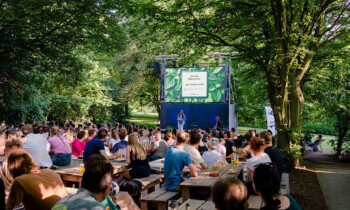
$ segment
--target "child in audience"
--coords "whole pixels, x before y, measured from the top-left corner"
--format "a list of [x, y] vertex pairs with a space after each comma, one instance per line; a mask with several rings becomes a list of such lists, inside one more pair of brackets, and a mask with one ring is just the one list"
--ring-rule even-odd
[[213, 201], [215, 204], [216, 209], [221, 210], [227, 210], [231, 209], [240, 210], [247, 210], [248, 208], [247, 195], [247, 190], [243, 183], [239, 180], [233, 177], [228, 177], [224, 179], [219, 179], [213, 186], [211, 190], [212, 194]]

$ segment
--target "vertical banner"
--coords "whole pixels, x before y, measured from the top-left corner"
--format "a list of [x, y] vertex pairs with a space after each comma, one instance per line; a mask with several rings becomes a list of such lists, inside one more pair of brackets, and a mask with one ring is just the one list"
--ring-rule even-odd
[[164, 102], [165, 94], [165, 86], [164, 88], [165, 84], [164, 86], [165, 80], [165, 74], [166, 62], [167, 61], [163, 60], [161, 62], [161, 82], [160, 97], [160, 101], [163, 102]]
[[270, 107], [265, 107], [267, 119], [267, 129], [272, 131], [273, 136], [276, 135], [276, 131], [275, 124], [274, 114], [272, 108]]

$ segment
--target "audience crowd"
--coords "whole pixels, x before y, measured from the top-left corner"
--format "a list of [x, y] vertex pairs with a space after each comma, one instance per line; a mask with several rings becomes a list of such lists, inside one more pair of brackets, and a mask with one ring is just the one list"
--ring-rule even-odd
[[[208, 169], [216, 161], [226, 161], [228, 155], [239, 154], [246, 156], [247, 176], [242, 180], [234, 178], [220, 178], [211, 188], [212, 199], [217, 209], [248, 209], [248, 198], [252, 195], [260, 196], [263, 202], [261, 209], [301, 209], [296, 200], [289, 195], [280, 195], [280, 185], [283, 169], [283, 159], [281, 153], [274, 145], [274, 138], [271, 131], [264, 131], [259, 134], [252, 130], [243, 135], [238, 135], [234, 128], [224, 132], [221, 127], [189, 130], [161, 130], [159, 126], [154, 129], [133, 124], [127, 127], [118, 123], [113, 126], [109, 124], [101, 123], [94, 124], [87, 122], [83, 124], [76, 125], [70, 120], [67, 124], [61, 123], [57, 124], [53, 121], [40, 124], [35, 122], [28, 124], [22, 123], [18, 126], [9, 126], [3, 121], [0, 127], [0, 156], [3, 156], [0, 167], [0, 209], [93, 209], [119, 209], [117, 197], [120, 190], [129, 192], [128, 197], [120, 198], [129, 203], [129, 208], [139, 209], [142, 184], [134, 179], [147, 177], [155, 171], [151, 169], [149, 162], [164, 158], [164, 189], [171, 191], [181, 191], [180, 183], [186, 178], [198, 176], [198, 171]], [[80, 188], [75, 195], [68, 195], [62, 179], [55, 170], [63, 166], [71, 165], [72, 159], [82, 159], [84, 166], [84, 171]], [[118, 174], [113, 174], [113, 167], [108, 161], [117, 158], [124, 158], [131, 169]], [[186, 165], [189, 169], [189, 173], [182, 172]]]

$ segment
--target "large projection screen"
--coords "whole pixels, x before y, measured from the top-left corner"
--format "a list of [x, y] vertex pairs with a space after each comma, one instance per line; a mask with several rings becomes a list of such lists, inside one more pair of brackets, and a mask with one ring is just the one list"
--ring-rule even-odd
[[167, 68], [165, 72], [165, 97], [164, 102], [179, 103], [225, 103], [225, 67], [202, 67], [200, 68]]

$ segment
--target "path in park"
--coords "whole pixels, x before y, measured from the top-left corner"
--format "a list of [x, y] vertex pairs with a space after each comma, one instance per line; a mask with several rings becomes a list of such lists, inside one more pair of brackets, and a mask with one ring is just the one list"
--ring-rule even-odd
[[349, 198], [350, 194], [350, 164], [339, 163], [333, 162], [335, 163], [326, 163], [324, 159], [327, 154], [327, 152], [323, 153], [313, 153], [314, 158], [322, 161], [319, 166], [320, 167], [315, 167], [315, 169], [326, 203], [329, 210], [350, 210], [350, 202]]

